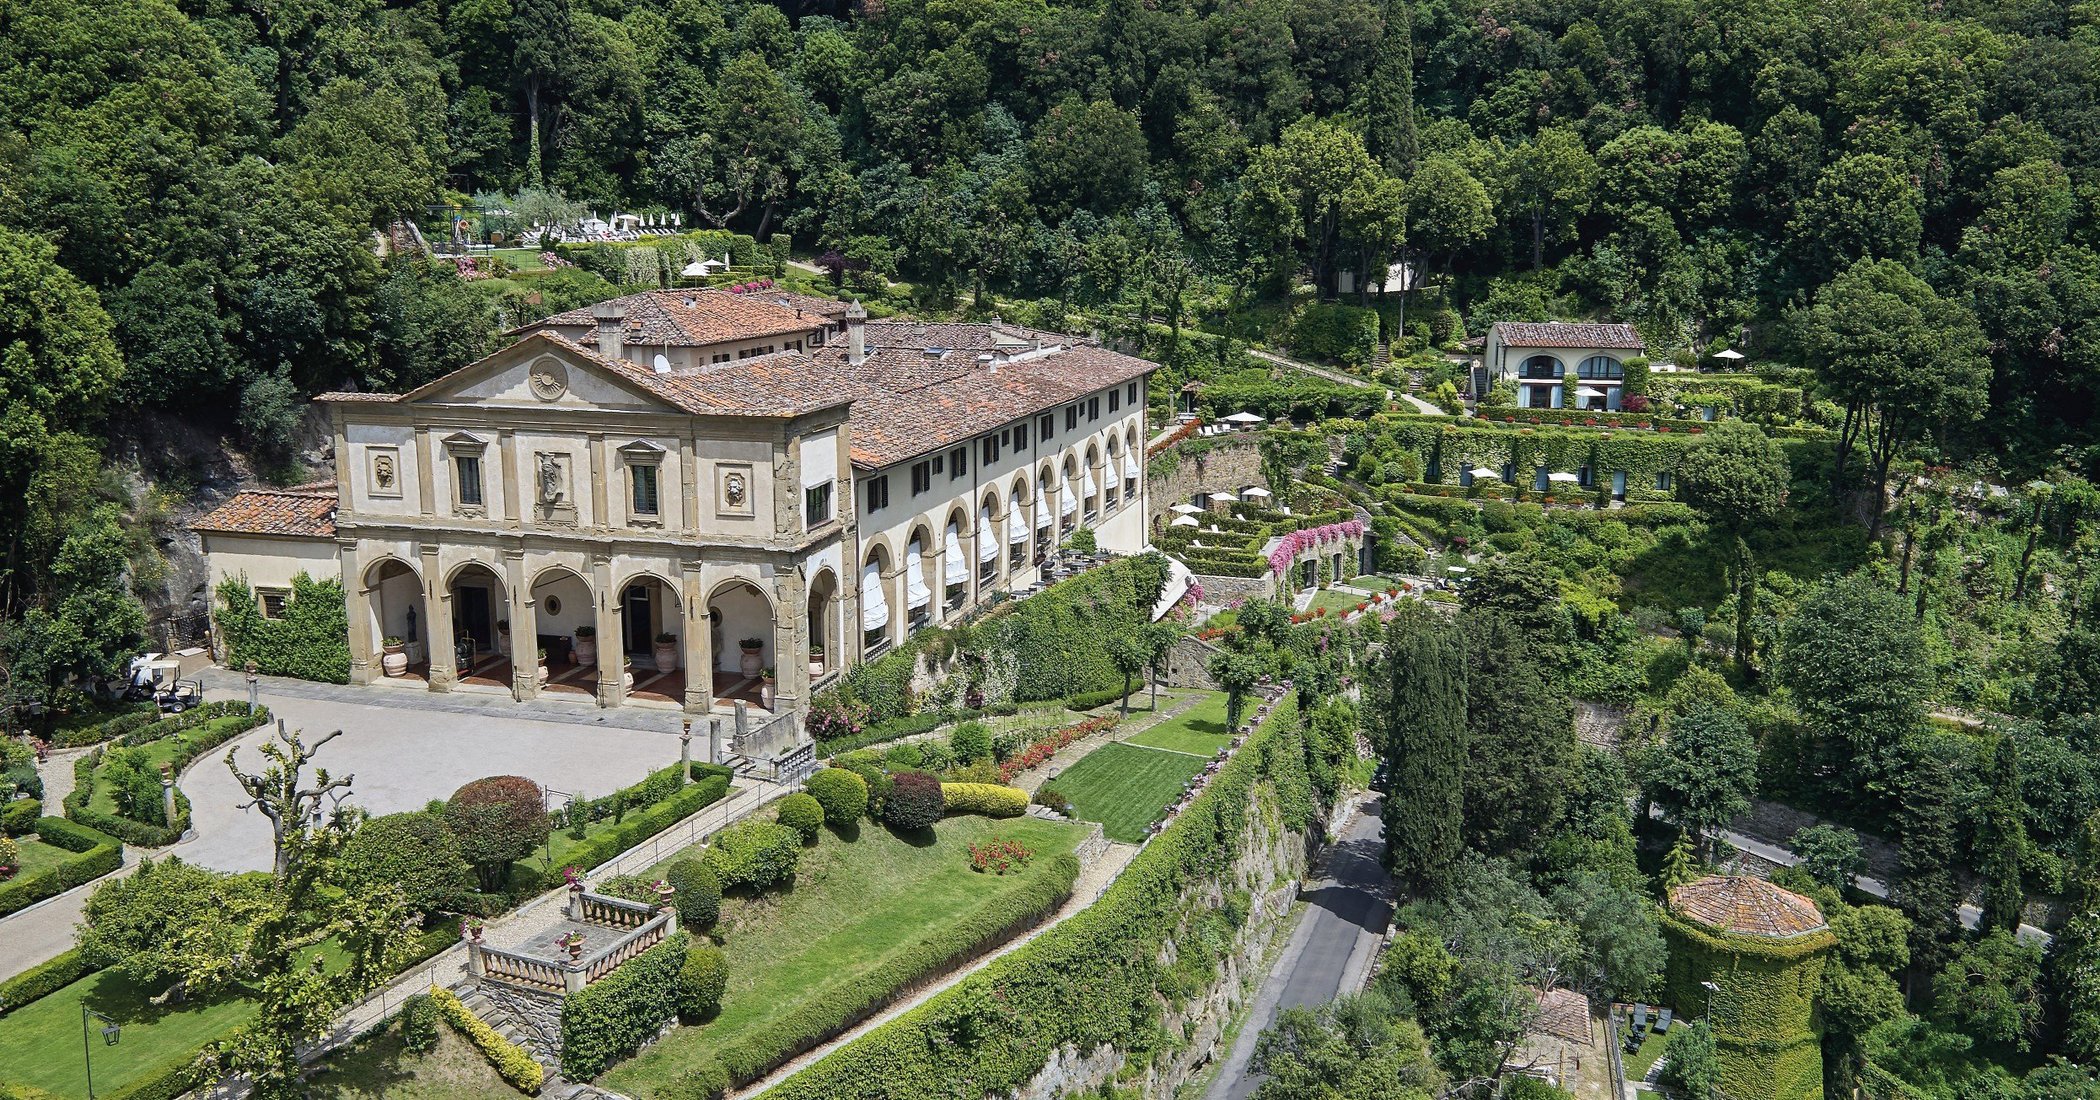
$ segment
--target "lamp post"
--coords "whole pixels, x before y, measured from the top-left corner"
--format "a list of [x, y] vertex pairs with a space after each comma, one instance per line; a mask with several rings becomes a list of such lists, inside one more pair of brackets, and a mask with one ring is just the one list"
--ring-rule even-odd
[[121, 1032], [120, 1024], [114, 1019], [83, 1004], [82, 1016], [83, 1053], [86, 1072], [88, 1100], [94, 1100], [95, 1095], [92, 1080], [92, 1070], [90, 1028], [90, 1017], [101, 1020], [105, 1025], [101, 1030], [106, 1045], [117, 1045]]
[[248, 707], [250, 715], [254, 714], [258, 706], [258, 666], [255, 661], [251, 660], [246, 663], [245, 670], [249, 698]]

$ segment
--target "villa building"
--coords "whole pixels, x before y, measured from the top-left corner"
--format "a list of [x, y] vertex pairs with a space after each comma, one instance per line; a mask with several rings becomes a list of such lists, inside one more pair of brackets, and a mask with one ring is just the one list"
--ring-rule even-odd
[[[1490, 382], [1513, 378], [1517, 384], [1517, 405], [1526, 408], [1572, 408], [1605, 411], [1620, 411], [1625, 377], [1623, 360], [1643, 354], [1646, 346], [1632, 324], [1497, 322], [1491, 326], [1485, 339], [1482, 364]], [[1567, 392], [1571, 376], [1575, 387], [1573, 395]]]
[[521, 700], [547, 694], [706, 711], [740, 702], [788, 713], [855, 663], [1039, 577], [1037, 566], [1058, 540], [1087, 525], [1105, 550], [1134, 553], [1144, 545], [1144, 407], [1153, 364], [1058, 335], [1009, 325], [869, 321], [861, 308], [765, 291], [676, 290], [631, 295], [527, 325], [491, 356], [405, 394], [326, 393], [335, 438], [335, 484], [240, 493], [192, 526], [204, 534], [214, 582], [237, 573], [255, 587], [265, 615], [280, 612], [296, 572], [343, 579], [353, 680], [508, 693]]

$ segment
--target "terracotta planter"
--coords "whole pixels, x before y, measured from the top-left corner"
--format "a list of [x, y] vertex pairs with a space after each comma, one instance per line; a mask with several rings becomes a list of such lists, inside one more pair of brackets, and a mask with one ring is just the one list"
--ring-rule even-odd
[[653, 658], [657, 671], [668, 672], [678, 668], [679, 649], [678, 642], [656, 642], [653, 646]]
[[744, 677], [756, 677], [764, 666], [761, 649], [742, 649], [740, 653], [739, 669]]
[[399, 677], [405, 675], [409, 662], [402, 646], [389, 646], [385, 648], [381, 663], [384, 674], [390, 677]]
[[579, 961], [583, 950], [583, 944], [571, 944], [567, 949], [571, 961]]
[[598, 645], [595, 635], [591, 636], [576, 636], [572, 639], [573, 643], [572, 651], [576, 664], [593, 665], [597, 663]]

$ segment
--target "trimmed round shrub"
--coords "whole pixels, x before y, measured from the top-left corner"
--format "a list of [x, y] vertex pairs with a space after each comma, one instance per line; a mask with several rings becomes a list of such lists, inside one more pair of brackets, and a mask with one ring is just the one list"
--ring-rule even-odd
[[698, 931], [709, 928], [719, 919], [722, 887], [721, 882], [715, 871], [700, 859], [688, 857], [673, 862], [665, 871], [665, 879], [675, 890], [673, 901], [682, 926]]
[[993, 754], [992, 736], [989, 729], [983, 722], [974, 720], [961, 723], [951, 735], [950, 748], [959, 764], [966, 764], [991, 758]]
[[13, 800], [0, 809], [0, 833], [9, 836], [20, 836], [36, 831], [36, 822], [42, 815], [42, 802], [35, 798]]
[[724, 888], [747, 887], [753, 890], [762, 890], [793, 876], [802, 850], [801, 835], [794, 830], [776, 823], [747, 820], [720, 832], [713, 839], [705, 858]]
[[941, 785], [945, 812], [951, 814], [973, 814], [996, 818], [1008, 818], [1020, 816], [1026, 812], [1029, 802], [1029, 793], [1018, 788], [998, 784], [966, 783], [945, 783]]
[[506, 877], [510, 863], [528, 856], [546, 840], [552, 830], [549, 815], [545, 812], [542, 791], [532, 780], [519, 776], [495, 776], [475, 780], [459, 788], [447, 802], [443, 822], [459, 842], [461, 854], [479, 870], [483, 890], [498, 890]]
[[776, 820], [782, 825], [795, 830], [805, 845], [815, 843], [826, 819], [825, 810], [816, 798], [806, 793], [798, 792], [785, 796], [779, 803]]
[[893, 769], [910, 769], [919, 767], [924, 759], [923, 746], [913, 743], [907, 743], [894, 746], [884, 751], [881, 758], [884, 764]]
[[725, 953], [717, 947], [703, 945], [691, 948], [686, 955], [678, 979], [677, 1010], [680, 1017], [691, 1024], [712, 1018], [718, 1013], [727, 984], [727, 965]]
[[1070, 816], [1072, 808], [1069, 798], [1060, 791], [1045, 787], [1037, 791], [1033, 799], [1034, 803], [1045, 807], [1063, 815]]
[[892, 778], [878, 756], [871, 751], [864, 750], [845, 754], [832, 760], [833, 766], [852, 772], [863, 779], [867, 789], [867, 815], [872, 818], [880, 819], [884, 803], [892, 786]]
[[345, 846], [341, 864], [347, 879], [360, 886], [399, 885], [409, 906], [424, 914], [448, 906], [460, 895], [474, 889], [473, 870], [461, 852], [459, 843], [440, 818], [426, 813], [415, 812], [388, 815], [364, 821]]
[[805, 791], [820, 804], [826, 822], [836, 828], [845, 828], [859, 821], [867, 813], [869, 793], [868, 782], [857, 773], [841, 768], [832, 767], [816, 771], [805, 784]]
[[940, 820], [945, 810], [940, 781], [931, 774], [915, 771], [901, 771], [892, 775], [892, 786], [884, 805], [883, 821], [899, 831], [915, 831], [930, 827]]
[[418, 993], [410, 996], [403, 1002], [400, 1014], [401, 1035], [403, 1047], [413, 1053], [426, 1053], [435, 1049], [438, 1043], [439, 1012], [436, 1005], [427, 993]]

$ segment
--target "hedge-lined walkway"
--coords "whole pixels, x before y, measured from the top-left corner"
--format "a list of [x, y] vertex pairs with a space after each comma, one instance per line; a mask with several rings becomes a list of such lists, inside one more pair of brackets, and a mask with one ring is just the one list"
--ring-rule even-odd
[[[0, 954], [0, 980], [16, 976], [72, 948], [87, 898], [96, 884], [129, 874], [136, 865], [138, 849], [126, 849], [124, 865], [110, 875], [45, 900], [0, 919], [0, 940], [8, 949]], [[36, 768], [45, 788], [44, 804], [49, 814], [57, 815], [64, 799], [75, 787], [75, 761], [90, 751], [89, 747], [54, 751]]]

